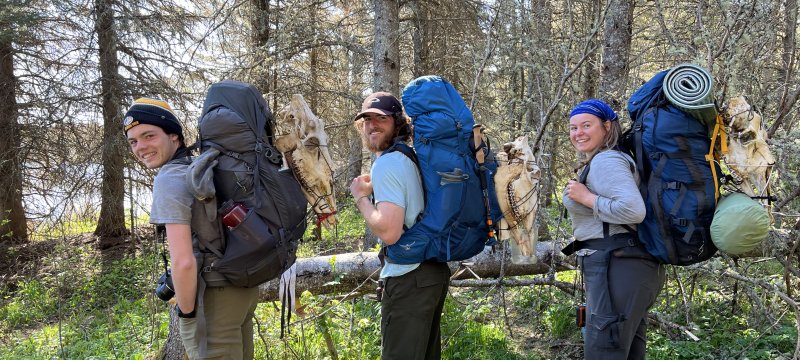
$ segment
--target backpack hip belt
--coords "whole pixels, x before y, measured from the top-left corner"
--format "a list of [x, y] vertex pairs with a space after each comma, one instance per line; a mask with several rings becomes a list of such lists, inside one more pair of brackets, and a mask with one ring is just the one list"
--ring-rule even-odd
[[561, 251], [564, 255], [568, 256], [580, 250], [584, 249], [601, 250], [612, 251], [626, 247], [636, 247], [641, 245], [641, 244], [635, 234], [629, 233], [619, 233], [603, 238], [597, 238], [585, 240], [576, 240], [564, 247]]

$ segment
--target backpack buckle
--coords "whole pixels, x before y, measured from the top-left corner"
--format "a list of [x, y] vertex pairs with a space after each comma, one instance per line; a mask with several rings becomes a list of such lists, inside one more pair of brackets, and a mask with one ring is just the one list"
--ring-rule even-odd
[[649, 158], [655, 160], [660, 159], [664, 154], [665, 153], [659, 152], [652, 152], [649, 154]]
[[681, 188], [682, 184], [679, 182], [666, 182], [662, 183], [662, 189], [667, 190], [678, 190]]
[[269, 145], [265, 145], [259, 141], [256, 146], [256, 152], [259, 153], [263, 152], [266, 159], [273, 164], [277, 165], [281, 163], [281, 158], [282, 154], [278, 150], [273, 147]]
[[684, 218], [679, 218], [681, 219], [672, 219], [671, 221], [673, 225], [680, 226], [684, 227], [688, 225], [688, 220]]

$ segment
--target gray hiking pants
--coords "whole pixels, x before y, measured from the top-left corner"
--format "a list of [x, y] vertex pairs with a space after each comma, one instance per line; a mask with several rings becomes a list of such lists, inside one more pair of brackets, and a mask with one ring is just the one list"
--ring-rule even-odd
[[592, 253], [577, 257], [583, 272], [586, 294], [586, 329], [584, 337], [584, 359], [644, 359], [646, 354], [646, 318], [648, 309], [653, 305], [665, 281], [665, 267], [655, 261], [632, 257], [618, 257], [606, 250], [597, 250]]

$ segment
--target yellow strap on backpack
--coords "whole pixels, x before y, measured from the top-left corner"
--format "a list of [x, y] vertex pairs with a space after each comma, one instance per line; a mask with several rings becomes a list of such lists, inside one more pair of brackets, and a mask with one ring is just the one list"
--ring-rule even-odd
[[[716, 122], [711, 137], [711, 143], [708, 154], [705, 157], [710, 164], [713, 178], [715, 185], [715, 205], [719, 198], [719, 182], [714, 162], [720, 160], [720, 153], [725, 154], [728, 152], [727, 143], [728, 143], [726, 130], [722, 118], [722, 116], [719, 112], [716, 116]], [[720, 138], [720, 151], [721, 152], [715, 152], [715, 147], [717, 138]]]

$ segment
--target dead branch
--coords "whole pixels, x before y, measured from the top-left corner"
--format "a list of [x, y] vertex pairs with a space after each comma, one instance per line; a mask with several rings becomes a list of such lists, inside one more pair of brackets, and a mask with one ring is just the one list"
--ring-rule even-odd
[[492, 287], [497, 286], [524, 287], [538, 285], [549, 285], [554, 286], [563, 291], [573, 296], [576, 289], [575, 284], [556, 280], [548, 277], [538, 277], [531, 279], [518, 279], [514, 278], [494, 279], [477, 279], [455, 280], [451, 281], [450, 287]]

